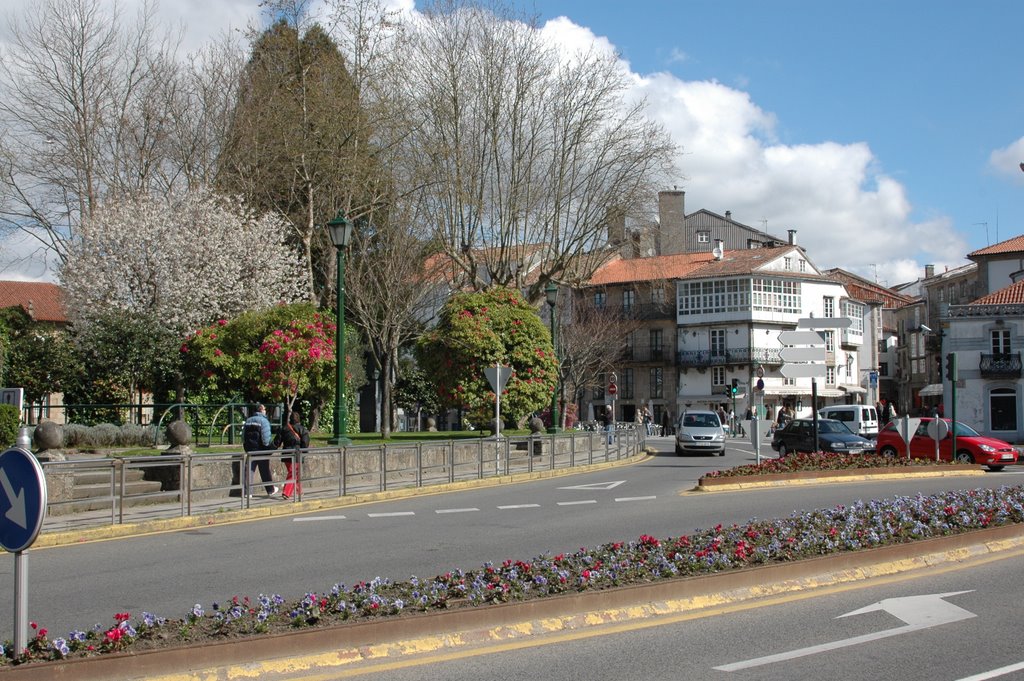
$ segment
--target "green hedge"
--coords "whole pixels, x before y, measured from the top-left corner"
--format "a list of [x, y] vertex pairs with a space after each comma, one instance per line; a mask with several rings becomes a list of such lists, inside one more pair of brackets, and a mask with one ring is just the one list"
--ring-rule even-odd
[[15, 406], [8, 404], [0, 404], [0, 446], [6, 447], [15, 444], [17, 440], [18, 429], [20, 424], [20, 415], [19, 411]]

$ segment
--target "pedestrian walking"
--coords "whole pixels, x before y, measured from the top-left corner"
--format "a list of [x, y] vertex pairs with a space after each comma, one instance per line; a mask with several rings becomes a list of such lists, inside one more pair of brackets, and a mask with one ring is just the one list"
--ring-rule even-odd
[[[283, 499], [287, 500], [297, 493], [301, 495], [300, 450], [308, 449], [310, 442], [309, 430], [302, 424], [301, 413], [297, 410], [293, 410], [289, 418], [274, 444], [275, 448], [280, 446], [285, 453], [282, 459], [286, 469], [286, 479], [282, 493]], [[294, 453], [296, 457], [290, 456], [289, 452]]]
[[[266, 407], [262, 404], [257, 404], [255, 411], [243, 424], [243, 447], [246, 452], [265, 452], [272, 449], [271, 426], [266, 414]], [[278, 488], [272, 484], [273, 480], [269, 459], [264, 458], [250, 459], [250, 473], [247, 493], [250, 498], [252, 494], [252, 481], [258, 469], [268, 495], [272, 496], [278, 493]]]

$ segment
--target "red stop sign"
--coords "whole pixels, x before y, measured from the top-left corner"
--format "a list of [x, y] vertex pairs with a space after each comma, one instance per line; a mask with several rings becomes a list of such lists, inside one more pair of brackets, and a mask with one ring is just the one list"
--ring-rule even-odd
[[610, 383], [608, 386], [607, 390], [608, 394], [612, 395], [616, 395], [617, 393], [617, 385], [614, 383]]

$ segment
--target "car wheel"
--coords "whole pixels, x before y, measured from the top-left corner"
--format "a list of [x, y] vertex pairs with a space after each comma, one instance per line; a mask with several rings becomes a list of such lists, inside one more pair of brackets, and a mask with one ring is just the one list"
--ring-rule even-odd
[[956, 453], [955, 462], [959, 464], [974, 464], [974, 459], [970, 452], [965, 450], [961, 450]]
[[990, 471], [997, 472], [1003, 470], [1004, 466], [1002, 465], [988, 465], [987, 467]]
[[898, 454], [895, 448], [887, 445], [883, 447], [880, 451], [881, 456], [892, 459], [896, 458]]
[[780, 444], [777, 451], [778, 451], [779, 457], [780, 458], [784, 458], [787, 454], [787, 449], [786, 445], [782, 444]]
[[720, 456], [724, 457], [725, 452], [723, 447], [723, 449], [718, 452], [718, 456]]

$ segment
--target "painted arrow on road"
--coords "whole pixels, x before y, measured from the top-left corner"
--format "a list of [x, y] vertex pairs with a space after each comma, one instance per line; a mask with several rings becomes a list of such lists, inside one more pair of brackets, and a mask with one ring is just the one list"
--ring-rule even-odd
[[6, 518], [20, 527], [26, 530], [28, 525], [27, 516], [26, 504], [24, 496], [24, 488], [16, 494], [5, 470], [0, 467], [0, 483], [11, 504], [11, 508], [4, 514]]
[[891, 637], [975, 617], [977, 615], [944, 600], [946, 598], [967, 593], [971, 591], [958, 591], [945, 593], [886, 599], [872, 605], [841, 615], [836, 619], [878, 611], [887, 612], [905, 622], [904, 626], [819, 645], [715, 667], [716, 670], [731, 672], [811, 655]]
[[610, 490], [626, 482], [627, 481], [622, 480], [616, 481], [597, 483], [584, 484], [580, 485], [564, 487], [560, 487], [557, 489], [598, 490]]

